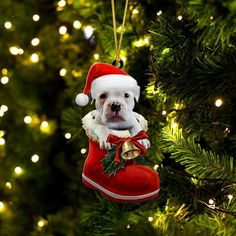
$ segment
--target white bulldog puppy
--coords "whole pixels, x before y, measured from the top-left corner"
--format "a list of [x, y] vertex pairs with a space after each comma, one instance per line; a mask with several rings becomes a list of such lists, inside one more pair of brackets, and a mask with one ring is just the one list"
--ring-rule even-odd
[[[105, 90], [98, 93], [95, 99], [96, 114], [91, 127], [92, 131], [99, 137], [100, 148], [105, 149], [111, 149], [111, 144], [106, 141], [109, 134], [112, 133], [111, 130], [128, 130], [131, 136], [133, 136], [143, 129], [141, 125], [138, 121], [133, 110], [135, 103], [135, 99], [138, 99], [139, 95], [139, 86], [137, 86], [136, 91], [136, 98], [133, 91], [128, 89], [123, 88], [113, 88], [109, 90]], [[146, 148], [150, 148], [150, 143], [148, 139], [144, 139], [139, 142]]]
[[[140, 92], [140, 88], [137, 83], [137, 81], [122, 70], [111, 65], [103, 63], [98, 63], [91, 66], [90, 70], [89, 70], [83, 94], [78, 94], [76, 98], [76, 103], [81, 106], [87, 105], [89, 100], [87, 94], [90, 93], [92, 98], [95, 102], [96, 112], [93, 111], [85, 116], [82, 121], [87, 134], [91, 137], [91, 132], [95, 134], [99, 140], [100, 149], [111, 149], [111, 144], [106, 141], [109, 134], [114, 134], [112, 130], [129, 130], [129, 136], [133, 136], [142, 130], [146, 131], [147, 127], [147, 121], [139, 114], [134, 112], [135, 100], [138, 102]], [[139, 142], [146, 148], [150, 148], [150, 143], [147, 139], [139, 140]], [[139, 122], [141, 118], [142, 122]]]

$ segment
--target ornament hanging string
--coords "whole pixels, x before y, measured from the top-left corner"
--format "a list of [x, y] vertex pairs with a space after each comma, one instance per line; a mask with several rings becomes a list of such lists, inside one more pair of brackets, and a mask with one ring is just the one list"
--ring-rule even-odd
[[125, 25], [126, 18], [127, 14], [128, 4], [128, 0], [126, 0], [124, 12], [122, 25], [121, 27], [121, 31], [119, 40], [119, 44], [118, 45], [117, 36], [116, 20], [115, 11], [115, 5], [114, 0], [111, 0], [112, 11], [113, 27], [114, 36], [115, 48], [115, 58], [112, 63], [112, 65], [115, 65], [120, 64], [120, 66], [118, 67], [122, 68], [123, 66], [123, 62], [120, 57], [121, 48], [123, 37]]

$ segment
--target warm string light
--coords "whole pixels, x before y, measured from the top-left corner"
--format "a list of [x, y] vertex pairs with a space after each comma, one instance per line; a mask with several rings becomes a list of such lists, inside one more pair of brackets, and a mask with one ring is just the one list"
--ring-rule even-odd
[[1, 83], [3, 84], [7, 84], [9, 81], [9, 77], [7, 76], [2, 76], [1, 79]]
[[8, 74], [8, 70], [5, 68], [4, 67], [1, 71], [3, 75], [7, 75]]
[[139, 14], [139, 10], [137, 9], [133, 9], [132, 14], [134, 15], [138, 15]]
[[233, 196], [234, 195], [230, 194], [227, 196], [229, 200], [230, 202], [233, 198]]
[[150, 43], [150, 41], [148, 37], [143, 37], [145, 38], [142, 38], [138, 40], [133, 42], [133, 46], [138, 47], [148, 46]]
[[23, 120], [24, 120], [24, 123], [28, 125], [37, 125], [42, 122], [40, 120], [36, 114], [31, 114], [33, 115], [26, 115]]
[[37, 163], [39, 160], [39, 156], [36, 154], [35, 154], [31, 157], [31, 161], [34, 163]]
[[9, 52], [13, 55], [22, 55], [24, 52], [25, 51], [21, 48], [17, 46], [12, 46], [9, 48]]
[[43, 227], [44, 226], [44, 222], [41, 220], [39, 221], [37, 222], [39, 223], [37, 223], [39, 227]]
[[42, 129], [43, 128], [47, 128], [49, 125], [47, 121], [43, 121], [41, 124]]
[[91, 26], [89, 25], [85, 27], [83, 31], [84, 31], [84, 36], [86, 39], [90, 39], [94, 32], [94, 28]]
[[155, 169], [153, 170], [157, 170], [159, 167], [158, 163], [157, 165], [156, 163], [153, 168]]
[[0, 110], [0, 117], [3, 117], [6, 112], [8, 111], [8, 107], [5, 105], [1, 105]]
[[44, 118], [40, 125], [40, 131], [45, 134], [50, 135], [54, 132], [57, 126], [57, 123], [54, 121], [53, 120], [49, 121], [45, 120], [45, 116]]
[[213, 199], [209, 199], [209, 201], [208, 201], [210, 205], [214, 204], [214, 200]]
[[4, 27], [7, 29], [11, 29], [12, 27], [12, 23], [10, 21], [6, 21], [4, 24]]
[[62, 68], [59, 73], [61, 77], [62, 75], [62, 77], [65, 76], [67, 74], [67, 70], [64, 68]]
[[95, 53], [93, 56], [95, 60], [98, 60], [100, 56], [98, 53]]
[[18, 49], [18, 54], [21, 55], [24, 53], [24, 50], [21, 48]]
[[73, 22], [73, 27], [76, 29], [81, 29], [82, 25], [80, 21], [76, 20]]
[[65, 133], [65, 137], [66, 139], [70, 139], [72, 137], [71, 133]]
[[65, 26], [60, 26], [59, 29], [59, 34], [63, 35], [67, 33], [67, 27]]
[[2, 112], [7, 112], [8, 111], [8, 107], [5, 105], [1, 105], [0, 110], [4, 111]]
[[180, 15], [176, 18], [180, 21], [183, 19], [183, 16]]
[[62, 35], [62, 40], [66, 40], [71, 36], [67, 33], [66, 33]]
[[66, 2], [65, 0], [61, 0], [58, 2], [58, 6], [61, 7], [65, 7], [67, 3]]
[[163, 110], [162, 113], [162, 115], [166, 115], [167, 113], [167, 111]]
[[0, 130], [0, 158], [4, 157], [5, 155], [5, 144], [6, 142], [4, 138], [3, 137], [5, 133], [3, 130]]
[[13, 46], [9, 48], [10, 53], [13, 55], [18, 55], [18, 52], [19, 48], [15, 46]]
[[5, 210], [5, 206], [4, 202], [0, 201], [0, 213], [1, 213]]
[[215, 201], [213, 199], [209, 199], [208, 203], [210, 204], [207, 206], [213, 209], [215, 208]]
[[226, 134], [230, 133], [230, 130], [227, 126], [225, 129], [225, 133], [228, 133]]
[[35, 22], [39, 21], [40, 17], [38, 14], [34, 14], [32, 17], [33, 21], [35, 21]]
[[40, 41], [39, 38], [33, 38], [31, 41], [31, 45], [34, 46], [35, 46], [39, 45]]
[[155, 14], [158, 16], [160, 16], [162, 14], [162, 10], [160, 10]]
[[10, 189], [8, 190], [12, 189], [12, 184], [10, 182], [6, 182], [5, 184], [6, 188]]
[[37, 222], [38, 230], [40, 230], [48, 224], [48, 221], [44, 219], [41, 219]]
[[6, 133], [2, 130], [0, 130], [0, 138], [2, 138], [5, 134]]
[[71, 72], [74, 77], [78, 77], [82, 76], [82, 73], [75, 70], [71, 70], [73, 71]]
[[81, 154], [85, 154], [87, 151], [87, 149], [86, 148], [82, 148], [81, 150]]
[[42, 121], [40, 127], [41, 132], [46, 133], [50, 133], [50, 127], [48, 121]]
[[39, 55], [37, 53], [33, 53], [30, 57], [30, 59], [33, 63], [37, 63], [39, 60]]
[[0, 138], [0, 146], [6, 145], [5, 144], [5, 139], [4, 138]]
[[15, 174], [19, 176], [23, 174], [23, 169], [21, 167], [17, 166], [17, 168], [16, 166], [14, 170]]
[[223, 102], [223, 100], [219, 98], [215, 100], [215, 106], [218, 107], [222, 106]]
[[149, 223], [150, 222], [152, 222], [154, 218], [150, 216], [148, 218]]
[[30, 116], [25, 116], [24, 119], [24, 121], [26, 124], [30, 124], [32, 121], [32, 117]]

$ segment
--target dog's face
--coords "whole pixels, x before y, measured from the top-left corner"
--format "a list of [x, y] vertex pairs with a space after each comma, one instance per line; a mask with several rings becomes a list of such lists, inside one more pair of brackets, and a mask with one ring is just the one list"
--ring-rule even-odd
[[[135, 95], [133, 91], [128, 89], [127, 90], [118, 88], [113, 88], [113, 89], [105, 91], [98, 93], [95, 99], [95, 104], [96, 108], [100, 115], [103, 124], [107, 126], [108, 128], [113, 129], [128, 129], [132, 127], [133, 123], [132, 119], [133, 119], [132, 111], [134, 107], [135, 104]], [[139, 98], [137, 97], [136, 97], [137, 100]]]

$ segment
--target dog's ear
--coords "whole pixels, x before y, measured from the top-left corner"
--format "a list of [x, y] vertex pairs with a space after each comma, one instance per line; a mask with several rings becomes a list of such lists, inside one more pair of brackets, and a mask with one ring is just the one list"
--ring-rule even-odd
[[134, 96], [136, 102], [138, 102], [140, 95], [140, 88], [137, 84], [137, 86], [133, 88]]

